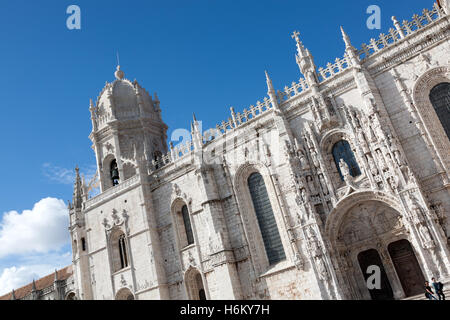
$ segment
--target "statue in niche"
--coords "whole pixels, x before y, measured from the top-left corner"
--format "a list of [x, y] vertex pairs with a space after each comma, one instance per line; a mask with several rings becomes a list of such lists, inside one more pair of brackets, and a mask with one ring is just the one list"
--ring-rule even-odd
[[312, 256], [315, 257], [323, 255], [322, 247], [312, 226], [311, 226], [306, 229], [306, 238], [307, 236], [308, 245], [311, 251]]
[[312, 148], [310, 151], [311, 156], [312, 160], [313, 163], [316, 168], [319, 168], [320, 167], [320, 163], [318, 159], [318, 156], [315, 150]]
[[300, 149], [298, 151], [298, 156], [300, 163], [301, 169], [306, 170], [310, 168], [306, 155], [306, 154], [303, 148], [301, 146]]
[[434, 247], [434, 242], [429, 231], [428, 227], [423, 224], [420, 224], [419, 227], [419, 233], [420, 235], [425, 248], [429, 248]]
[[319, 179], [322, 189], [322, 191], [324, 195], [328, 195], [329, 193], [329, 191], [323, 174], [321, 174], [319, 175]]
[[375, 176], [378, 175], [379, 172], [371, 155], [368, 154], [367, 157], [368, 162], [370, 169], [371, 174]]
[[318, 273], [319, 273], [319, 279], [323, 281], [325, 281], [329, 279], [329, 273], [328, 268], [326, 264], [325, 258], [322, 254], [321, 256], [317, 256], [315, 259], [315, 261]]
[[317, 191], [314, 185], [313, 177], [310, 175], [309, 174], [306, 178], [308, 186], [309, 186], [310, 193], [313, 195], [316, 195], [317, 193]]
[[387, 177], [389, 178], [387, 179], [392, 191], [395, 193], [397, 192], [398, 186], [398, 181], [396, 177], [394, 176], [389, 176], [391, 177]]
[[349, 182], [351, 179], [350, 172], [347, 163], [341, 158], [339, 162], [339, 164], [340, 170], [345, 182]]
[[423, 211], [420, 205], [415, 197], [414, 197], [410, 194], [408, 194], [409, 199], [411, 204], [411, 209], [415, 223], [423, 223], [424, 221]]
[[359, 127], [357, 129], [357, 134], [358, 140], [362, 147], [364, 153], [366, 154], [370, 152], [370, 150], [368, 146], [367, 142], [362, 129], [363, 128]]

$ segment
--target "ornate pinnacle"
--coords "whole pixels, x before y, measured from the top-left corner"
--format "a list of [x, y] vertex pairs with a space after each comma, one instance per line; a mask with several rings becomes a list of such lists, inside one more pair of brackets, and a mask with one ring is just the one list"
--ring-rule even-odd
[[295, 39], [297, 46], [298, 55], [301, 57], [305, 56], [304, 51], [303, 45], [299, 37], [300, 33], [298, 31], [294, 31], [292, 35], [290, 36], [294, 39]]
[[266, 81], [268, 89], [268, 93], [270, 93], [274, 92], [274, 90], [273, 86], [272, 81], [269, 76], [267, 71], [265, 71], [266, 79]]
[[344, 41], [346, 46], [346, 49], [352, 47], [349, 36], [347, 34], [344, 30], [342, 26], [340, 26], [341, 31], [343, 38]]
[[296, 40], [297, 43], [301, 43], [299, 37], [300, 33], [298, 31], [294, 31], [292, 35], [291, 36], [292, 38]]
[[79, 172], [79, 169], [78, 164], [75, 169], [76, 173], [76, 176], [74, 185], [73, 200], [73, 206], [76, 208], [81, 208], [82, 202], [82, 183]]

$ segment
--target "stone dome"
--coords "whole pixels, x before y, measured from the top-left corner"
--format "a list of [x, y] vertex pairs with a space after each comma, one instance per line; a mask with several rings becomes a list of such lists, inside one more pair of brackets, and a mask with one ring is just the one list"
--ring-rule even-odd
[[135, 79], [133, 82], [125, 78], [125, 73], [118, 66], [114, 74], [117, 79], [112, 82], [106, 84], [99, 96], [93, 109], [94, 113], [94, 118], [99, 129], [103, 127], [109, 122], [117, 120], [121, 121], [130, 120], [141, 118], [149, 118], [160, 119], [160, 115], [159, 102], [155, 93], [155, 99], [143, 88], [139, 84]]

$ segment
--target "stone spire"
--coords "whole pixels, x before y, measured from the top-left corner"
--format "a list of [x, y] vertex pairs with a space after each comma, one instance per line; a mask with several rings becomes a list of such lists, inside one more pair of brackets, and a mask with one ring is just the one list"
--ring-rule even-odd
[[357, 68], [361, 68], [360, 60], [359, 59], [356, 50], [352, 45], [350, 39], [348, 35], [344, 30], [342, 26], [340, 27], [343, 39], [345, 43], [347, 56], [349, 59], [352, 66]]
[[352, 44], [351, 43], [350, 39], [346, 32], [344, 30], [342, 26], [340, 26], [340, 28], [342, 35], [344, 41], [346, 46], [346, 49], [353, 48]]
[[80, 177], [78, 165], [75, 169], [76, 173], [76, 177], [74, 185], [73, 200], [73, 207], [76, 208], [81, 208], [82, 206], [82, 197], [83, 193], [82, 186], [82, 182]]
[[297, 50], [296, 61], [299, 67], [301, 73], [304, 75], [307, 82], [310, 87], [318, 84], [318, 77], [316, 71], [316, 67], [312, 56], [308, 49], [305, 48], [300, 40], [298, 31], [293, 31], [292, 37], [296, 42]]
[[201, 150], [201, 149], [203, 142], [202, 135], [201, 131], [199, 127], [199, 124], [196, 118], [195, 113], [193, 113], [193, 122], [191, 122], [191, 129], [194, 146], [196, 150]]
[[267, 71], [265, 71], [267, 87], [268, 87], [268, 90], [267, 94], [268, 94], [273, 107], [276, 109], [278, 109], [278, 103], [276, 93], [272, 83], [272, 81], [269, 76]]
[[269, 76], [267, 71], [265, 71], [266, 81], [268, 89], [268, 94], [272, 94], [270, 93], [275, 92], [272, 82], [272, 81]]
[[11, 293], [11, 300], [17, 300], [14, 289], [13, 289]]
[[57, 271], [55, 268], [54, 278], [54, 282], [57, 282], [58, 280], [58, 276]]
[[32, 300], [37, 300], [38, 296], [37, 294], [37, 290], [34, 278], [32, 284], [32, 286], [31, 297], [32, 295]]

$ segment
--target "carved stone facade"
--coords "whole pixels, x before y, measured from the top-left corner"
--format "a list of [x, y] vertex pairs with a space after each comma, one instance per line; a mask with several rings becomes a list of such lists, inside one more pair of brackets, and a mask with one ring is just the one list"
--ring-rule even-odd
[[[124, 79], [124, 73], [118, 68], [115, 82], [106, 85], [96, 104], [91, 103], [93, 131], [90, 136], [96, 154], [101, 193], [89, 199], [89, 188], [77, 177], [70, 213], [74, 276], [77, 296], [81, 299], [366, 299], [377, 298], [367, 289], [363, 264], [374, 257], [381, 262], [390, 289], [383, 293], [385, 297], [400, 299], [416, 293], [418, 282], [435, 277], [444, 282], [450, 282], [449, 224], [450, 204], [450, 142], [430, 101], [430, 90], [438, 84], [450, 82], [450, 17], [445, 1], [442, 8], [436, 6], [401, 24], [393, 17], [394, 25], [388, 33], [357, 50], [352, 46], [349, 36], [342, 30], [346, 47], [344, 57], [324, 68], [316, 68], [312, 55], [301, 42], [298, 31], [293, 35], [297, 48], [296, 61], [304, 78], [281, 91], [275, 91], [267, 73], [268, 97], [238, 114], [231, 108], [231, 117], [214, 128], [201, 133], [194, 117], [191, 142], [166, 149], [166, 126], [161, 119], [159, 101], [155, 93], [153, 98], [138, 83]], [[261, 217], [273, 216], [284, 258], [272, 264], [267, 253], [268, 245]], [[265, 187], [260, 193], [268, 199], [255, 199], [249, 188], [249, 177], [256, 173], [261, 174]], [[119, 249], [115, 231], [124, 235]], [[414, 270], [405, 268], [405, 264], [419, 266]], [[117, 173], [111, 165], [114, 159], [117, 164]], [[111, 182], [113, 176], [119, 180], [118, 185]]]

